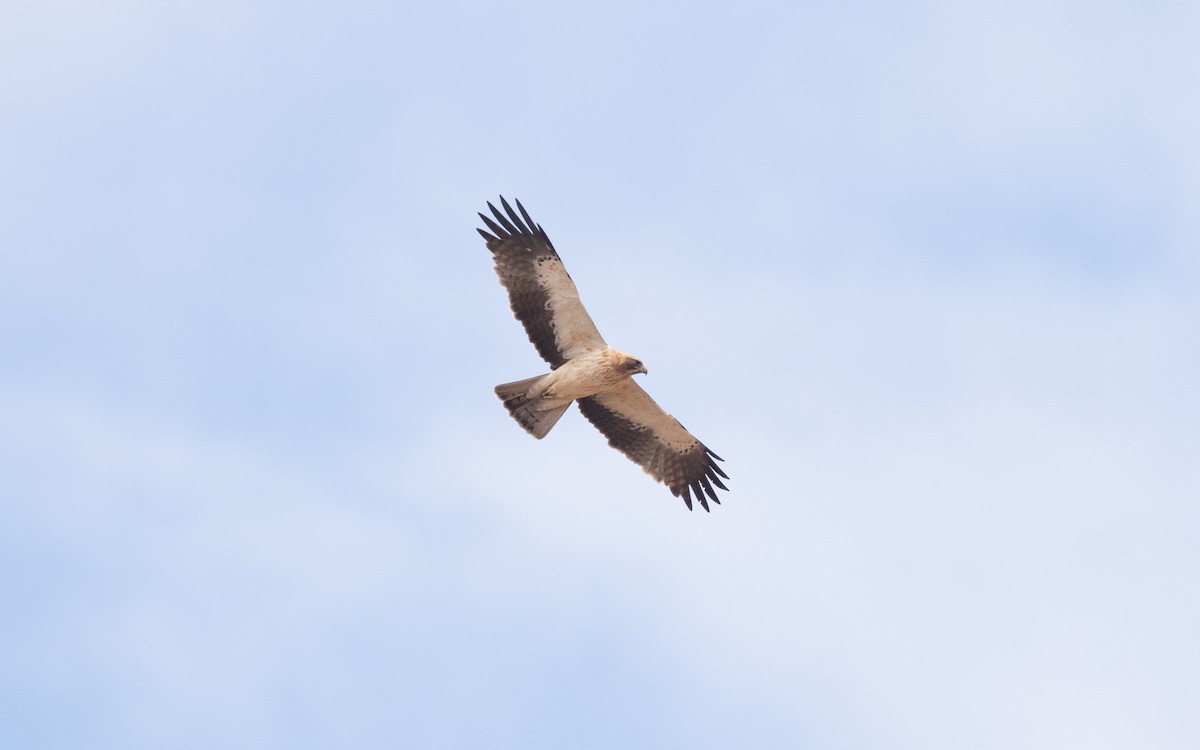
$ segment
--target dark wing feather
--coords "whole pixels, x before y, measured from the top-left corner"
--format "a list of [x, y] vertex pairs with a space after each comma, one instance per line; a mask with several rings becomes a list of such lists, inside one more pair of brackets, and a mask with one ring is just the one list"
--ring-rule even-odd
[[579, 299], [576, 288], [544, 230], [533, 221], [518, 200], [519, 216], [502, 196], [503, 212], [489, 202], [492, 218], [480, 212], [480, 217], [490, 232], [478, 228], [494, 258], [496, 272], [509, 295], [511, 308], [540, 355], [555, 369], [582, 352], [605, 347], [605, 343]]
[[590, 397], [579, 399], [577, 403], [583, 415], [608, 438], [609, 445], [622, 452], [657, 480], [665, 484], [676, 497], [682, 496], [690, 510], [693, 494], [704, 509], [709, 511], [708, 500], [720, 503], [714, 487], [727, 490], [720, 478], [729, 478], [714, 462], [723, 460], [693, 436], [676, 420], [659, 407], [641, 387], [630, 379], [611, 389]]

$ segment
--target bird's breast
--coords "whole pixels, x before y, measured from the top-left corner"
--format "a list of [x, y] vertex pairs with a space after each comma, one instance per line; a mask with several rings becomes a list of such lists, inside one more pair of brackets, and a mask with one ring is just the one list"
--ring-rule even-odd
[[545, 392], [546, 397], [558, 401], [565, 402], [591, 396], [610, 388], [629, 376], [626, 372], [612, 367], [609, 361], [598, 353], [588, 353], [566, 362], [553, 372]]

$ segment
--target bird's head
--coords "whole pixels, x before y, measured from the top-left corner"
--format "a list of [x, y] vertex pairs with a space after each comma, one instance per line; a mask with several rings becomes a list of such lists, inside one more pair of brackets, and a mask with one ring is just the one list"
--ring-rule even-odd
[[635, 357], [628, 355], [626, 355], [623, 365], [627, 372], [631, 375], [639, 373], [644, 374], [648, 374], [648, 371], [643, 363]]

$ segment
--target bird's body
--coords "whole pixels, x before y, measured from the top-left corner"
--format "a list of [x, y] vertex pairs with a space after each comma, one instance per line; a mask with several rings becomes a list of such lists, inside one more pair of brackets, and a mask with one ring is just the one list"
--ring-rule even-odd
[[609, 389], [636, 373], [645, 372], [640, 361], [611, 347], [587, 351], [568, 361], [539, 380], [534, 387], [535, 394], [544, 400], [550, 408], [568, 404], [575, 400], [593, 395]]
[[720, 503], [713, 486], [726, 489], [718, 477], [727, 477], [713, 461], [719, 458], [657, 405], [631, 377], [648, 372], [640, 360], [607, 345], [581, 303], [574, 284], [543, 229], [534, 223], [518, 200], [519, 216], [502, 197], [503, 214], [489, 203], [494, 219], [479, 214], [492, 233], [479, 229], [494, 257], [498, 276], [507, 289], [514, 314], [525, 327], [532, 343], [552, 367], [550, 373], [496, 386], [495, 391], [521, 426], [539, 439], [545, 436], [570, 405], [577, 402], [585, 417], [610, 439], [608, 443], [636, 462], [691, 507], [693, 493], [707, 511], [709, 499]]
[[576, 400], [594, 396], [611, 389], [637, 372], [645, 373], [645, 368], [639, 360], [608, 346], [584, 351], [547, 374], [497, 386], [495, 390], [510, 412], [525, 429], [539, 439], [545, 436], [570, 404]]

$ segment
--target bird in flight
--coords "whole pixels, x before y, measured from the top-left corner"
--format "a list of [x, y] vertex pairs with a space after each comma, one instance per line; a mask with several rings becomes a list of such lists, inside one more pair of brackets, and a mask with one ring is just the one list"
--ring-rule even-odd
[[543, 228], [532, 220], [518, 200], [518, 212], [501, 196], [503, 212], [488, 202], [492, 216], [478, 214], [490, 232], [478, 228], [494, 258], [496, 273], [508, 293], [513, 314], [522, 323], [532, 344], [551, 367], [550, 373], [496, 386], [495, 391], [515, 420], [538, 440], [546, 436], [573, 401], [586, 418], [608, 438], [609, 445], [623, 453], [692, 508], [693, 495], [707, 512], [709, 500], [720, 502], [714, 487], [727, 490], [720, 478], [729, 478], [715, 462], [722, 460], [659, 406], [631, 377], [649, 372], [641, 360], [608, 346], [581, 302], [576, 287]]

